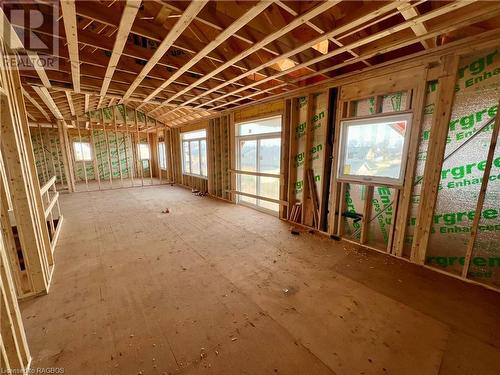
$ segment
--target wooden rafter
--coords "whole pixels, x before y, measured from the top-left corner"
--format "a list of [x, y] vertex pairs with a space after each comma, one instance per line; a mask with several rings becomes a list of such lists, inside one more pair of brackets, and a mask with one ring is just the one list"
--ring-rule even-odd
[[[8, 36], [5, 41], [9, 47], [12, 51], [17, 52], [24, 51], [25, 48], [22, 42], [19, 38], [16, 32], [7, 18], [1, 7], [0, 10], [0, 35], [4, 36]], [[44, 69], [44, 65], [37, 53], [30, 51], [25, 51], [44, 86], [50, 88], [51, 84]]]
[[[386, 4], [348, 24], [337, 28], [310, 41], [290, 51], [276, 57], [264, 63], [259, 67], [243, 73], [236, 77], [221, 84], [214, 88], [204, 92], [184, 102], [182, 105], [187, 105], [213, 92], [256, 73], [264, 67], [268, 67], [284, 59], [297, 54], [306, 49], [309, 48], [327, 38], [334, 37], [350, 30], [384, 13], [392, 10], [396, 8], [398, 4], [392, 3]], [[299, 69], [306, 65], [306, 63], [298, 65], [278, 74], [269, 77], [249, 85], [244, 86], [244, 90], [258, 85], [289, 73]], [[324, 55], [312, 60], [309, 66], [317, 61], [324, 60], [326, 55]], [[238, 89], [227, 95], [219, 97], [220, 98], [226, 97], [233, 94], [236, 94], [241, 91]], [[334, 51], [342, 50], [340, 48]]]
[[72, 79], [74, 91], [78, 94], [80, 91], [80, 66], [79, 55], [76, 13], [75, 2], [71, 0], [62, 0], [60, 1], [63, 18], [66, 37], [70, 58]]
[[[440, 28], [432, 31], [425, 35], [418, 37], [416, 36], [408, 38], [404, 40], [399, 40], [384, 48], [382, 53], [388, 52], [392, 50], [395, 50], [407, 45], [418, 43], [422, 40], [434, 36], [446, 33], [477, 22], [500, 15], [500, 8], [495, 8], [493, 4], [491, 9], [477, 9], [476, 11], [465, 14], [458, 18], [448, 20], [448, 22], [442, 24]], [[337, 69], [352, 63], [351, 61], [340, 63], [324, 70], [324, 72]], [[298, 82], [313, 77], [317, 72], [309, 75], [295, 79], [294, 82]], [[380, 50], [376, 50], [360, 57], [368, 58], [380, 52]], [[262, 99], [269, 100], [274, 97], [277, 98], [281, 96], [281, 94], [277, 94]], [[221, 109], [226, 106], [225, 105], [212, 108], [212, 110]], [[240, 98], [229, 103], [235, 103], [244, 100]], [[189, 121], [184, 120], [179, 124], [184, 124]], [[432, 15], [427, 17], [433, 18]], [[279, 86], [274, 87], [278, 88]]]
[[46, 87], [42, 87], [32, 86], [33, 89], [38, 95], [49, 109], [57, 120], [63, 120], [63, 117], [58, 107], [51, 96], [47, 88]]
[[178, 20], [174, 26], [160, 44], [152, 57], [148, 61], [124, 95], [123, 97], [123, 101], [128, 99], [151, 70], [163, 56], [179, 36], [192, 21], [198, 13], [206, 4], [207, 0], [200, 0], [189, 3], [190, 4], [186, 10]]
[[[410, 20], [415, 18], [420, 15], [418, 11], [415, 7], [409, 7], [399, 6], [398, 9], [405, 20]], [[428, 33], [426, 26], [422, 23], [417, 23], [411, 27], [416, 36], [420, 36], [424, 35]], [[426, 49], [434, 48], [436, 46], [435, 42], [431, 39], [427, 40], [422, 40], [421, 43]]]
[[68, 103], [70, 110], [70, 112], [72, 116], [76, 116], [76, 114], [73, 101], [70, 92], [66, 91], [65, 93]]
[[[341, 1], [332, 1], [328, 2], [322, 3], [303, 15], [290, 22], [287, 26], [271, 34], [225, 63], [187, 87], [163, 102], [161, 106], [157, 107], [153, 112], [159, 109], [164, 105], [170, 102], [185, 93], [200, 85], [207, 80], [223, 71], [225, 69], [231, 66], [238, 61], [242, 60], [249, 55], [261, 49], [273, 41], [279, 38], [299, 26], [320, 14], [330, 8], [339, 3]], [[154, 97], [155, 92], [153, 92], [147, 99]]]
[[114, 46], [109, 61], [104, 78], [100, 93], [100, 97], [98, 107], [100, 107], [105, 97], [110, 84], [122, 53], [129, 34], [141, 3], [141, 0], [127, 0], [124, 9], [116, 37]]
[[[290, 7], [281, 1], [277, 0], [276, 3], [285, 10], [294, 16], [298, 16], [298, 13]], [[321, 28], [312, 22], [308, 21], [304, 23], [310, 27], [321, 35], [325, 33], [325, 31]], [[330, 41], [339, 47], [343, 47], [343, 44], [333, 37], [328, 38], [324, 40], [326, 41]], [[359, 57], [359, 55], [355, 52], [351, 50], [347, 50], [348, 53], [355, 57]], [[362, 60], [365, 65], [370, 66], [372, 66], [371, 65], [368, 61], [364, 60]]]
[[47, 121], [50, 121], [50, 117], [49, 115], [33, 97], [23, 88], [22, 87], [23, 95], [40, 111]]
[[[470, 2], [455, 2], [446, 5], [420, 16], [415, 19], [408, 21], [402, 23], [351, 43], [341, 48], [339, 48], [326, 54], [290, 68], [282, 72], [277, 73], [274, 75], [253, 83], [244, 87], [238, 89], [228, 94], [218, 97], [219, 100], [225, 97], [231, 96], [233, 93], [237, 93], [252, 87], [254, 87], [293, 72], [297, 70], [323, 60], [332, 58], [350, 49], [356, 48], [370, 43], [390, 35], [396, 32], [409, 28], [415, 24], [420, 23], [450, 12], [459, 8], [467, 6]], [[196, 108], [200, 108], [214, 102], [214, 100], [211, 100], [203, 104], [195, 107]], [[262, 65], [268, 65], [272, 62], [276, 62], [277, 58], [276, 58]], [[308, 46], [313, 45], [313, 43], [308, 43], [301, 47]], [[189, 99], [186, 103], [190, 102], [193, 99]], [[200, 95], [200, 97], [206, 95], [206, 93]], [[334, 33], [337, 29], [331, 33]]]
[[[416, 53], [422, 50], [419, 43], [432, 50], [439, 35], [451, 35], [444, 43], [463, 38], [471, 28], [486, 31], [495, 27], [492, 16], [500, 7], [492, 1], [480, 7], [478, 1], [452, 2], [436, 5], [427, 0], [388, 2], [363, 2], [356, 6], [346, 1], [303, 2], [299, 4], [280, 0], [255, 1], [251, 4], [226, 3], [221, 1], [184, 3], [127, 1], [87, 3], [62, 0], [58, 34], [47, 23], [34, 30], [21, 23], [9, 23], [2, 11], [0, 27], [8, 31], [22, 29], [34, 33], [47, 44], [54, 37], [60, 47], [44, 56], [58, 61], [59, 70], [42, 69], [43, 64], [35, 64], [36, 69], [19, 71], [25, 86], [38, 103], [38, 107], [29, 105], [31, 101], [25, 96], [31, 116], [39, 122], [46, 116], [37, 107], [43, 108], [53, 118], [47, 106], [27, 87], [45, 85], [66, 122], [83, 113], [84, 105], [90, 110], [125, 102], [157, 118], [181, 124], [218, 111], [280, 97], [305, 85], [313, 84], [333, 78], [333, 74], [342, 74], [371, 65], [378, 65], [402, 58], [401, 54]], [[26, 50], [13, 32], [10, 45], [24, 58], [43, 60], [35, 52]], [[69, 104], [68, 98], [74, 99], [73, 110]], [[188, 14], [196, 6], [200, 9]], [[185, 114], [178, 107], [189, 110]]]
[[273, 3], [270, 1], [265, 0], [261, 1], [251, 8], [229, 26], [199, 52], [186, 64], [182, 68], [175, 72], [172, 76], [149, 95], [145, 100], [145, 102], [155, 97], [162, 90], [168, 86], [177, 78], [202, 59], [209, 53], [239, 30], [242, 27], [259, 14], [265, 9]]

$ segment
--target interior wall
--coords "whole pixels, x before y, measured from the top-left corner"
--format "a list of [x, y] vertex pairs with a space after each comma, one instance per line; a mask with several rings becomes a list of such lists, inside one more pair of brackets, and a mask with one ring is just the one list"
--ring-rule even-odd
[[[284, 149], [289, 163], [283, 163], [282, 174], [289, 184], [279, 198], [287, 203], [284, 207], [284, 218], [289, 218], [293, 205], [298, 202], [306, 206], [300, 224], [359, 243], [374, 249], [410, 259], [413, 250], [413, 231], [418, 222], [419, 197], [426, 163], [427, 148], [433, 122], [438, 80], [425, 78], [440, 76], [437, 72], [444, 60], [438, 60], [431, 66], [424, 64], [406, 69], [386, 69], [377, 74], [354, 77], [341, 85], [314, 91], [285, 100], [251, 106], [226, 112], [234, 119], [230, 127], [233, 131], [229, 139], [230, 155], [234, 153], [234, 122], [264, 117], [268, 114], [282, 113], [286, 122], [283, 133], [289, 136]], [[426, 265], [465, 278], [498, 288], [500, 275], [500, 256], [498, 248], [500, 228], [498, 169], [500, 165], [498, 147], [494, 150], [491, 173], [473, 245], [470, 272], [462, 276], [464, 259], [473, 234], [473, 220], [494, 126], [493, 121], [478, 135], [474, 133], [496, 115], [499, 95], [500, 60], [496, 47], [461, 57], [457, 73], [456, 90], [446, 143], [445, 156], [427, 250]], [[373, 186], [355, 183], [338, 184], [336, 175], [341, 104], [349, 101], [354, 103], [349, 116], [369, 116], [380, 106], [380, 114], [411, 111], [414, 120], [410, 144], [412, 150], [408, 156], [405, 184], [399, 188], [381, 185]], [[319, 226], [312, 222], [310, 192], [306, 190], [307, 198], [304, 203], [303, 196], [307, 175], [304, 171], [306, 165], [312, 169], [318, 200], [326, 205], [319, 219]], [[356, 222], [340, 217], [341, 212], [366, 213], [365, 219]], [[212, 172], [208, 180], [210, 194], [217, 195], [213, 187], [218, 177]], [[333, 88], [338, 99], [331, 104]], [[221, 116], [209, 121], [213, 124], [222, 120]], [[212, 158], [212, 165], [217, 165], [218, 158]], [[453, 157], [446, 157], [457, 148]], [[469, 143], [457, 149], [465, 140]], [[430, 163], [427, 168], [436, 167]], [[323, 205], [317, 203], [318, 210]]]
[[[326, 163], [329, 152], [328, 138], [329, 132], [328, 117], [329, 90], [326, 90], [295, 98], [291, 101], [290, 128], [291, 128], [289, 146], [291, 164], [289, 166], [290, 183], [291, 191], [288, 199], [291, 204], [301, 204], [301, 223], [320, 229], [325, 230], [325, 220], [312, 223], [314, 215], [323, 216], [319, 211], [323, 207], [324, 195], [324, 181], [330, 179]], [[311, 198], [313, 194], [315, 196], [314, 203]]]
[[[497, 47], [467, 55], [460, 59], [451, 114], [437, 199], [426, 256], [426, 264], [456, 275], [462, 274], [472, 229], [482, 181], [488, 179], [484, 203], [480, 210], [481, 218], [478, 225], [478, 232], [474, 244], [468, 278], [497, 287], [500, 287], [500, 185], [500, 155], [498, 142], [493, 154], [493, 162], [489, 177], [485, 175], [485, 168], [494, 128], [494, 119], [497, 114], [498, 102], [500, 95], [500, 56]], [[425, 109], [429, 124], [435, 113], [435, 93], [439, 87], [439, 82], [428, 82], [428, 98]], [[421, 173], [428, 149], [430, 134], [434, 130], [427, 125], [421, 136], [418, 171]], [[413, 206], [418, 205], [419, 183], [414, 192]], [[409, 226], [412, 230], [416, 220], [414, 216], [410, 219]]]
[[54, 175], [56, 178], [56, 183], [60, 185], [65, 185], [67, 182], [66, 174], [63, 161], [63, 150], [60, 143], [59, 133], [55, 124], [53, 128], [39, 127], [30, 129], [31, 138], [33, 146], [33, 151], [35, 159], [35, 164], [37, 175], [41, 185], [45, 185]]
[[[34, 149], [39, 180], [43, 183], [55, 175], [58, 183], [66, 183], [68, 173], [76, 183], [75, 190], [79, 191], [159, 184], [170, 182], [169, 168], [172, 168], [170, 150], [170, 131], [160, 124], [140, 112], [120, 105], [110, 108], [106, 108], [88, 113], [84, 120], [79, 122], [79, 127], [68, 127], [62, 128], [67, 132], [68, 144], [67, 156], [70, 169], [65, 170], [63, 154], [64, 149], [61, 145], [61, 136], [57, 129], [49, 128], [31, 127], [30, 131], [33, 142], [36, 146]], [[74, 145], [77, 142], [89, 143], [91, 147], [92, 160], [82, 161], [76, 161]], [[165, 140], [165, 157], [168, 167], [160, 172], [158, 152], [158, 143]], [[150, 155], [150, 160], [139, 160], [138, 146], [141, 142], [149, 145]]]

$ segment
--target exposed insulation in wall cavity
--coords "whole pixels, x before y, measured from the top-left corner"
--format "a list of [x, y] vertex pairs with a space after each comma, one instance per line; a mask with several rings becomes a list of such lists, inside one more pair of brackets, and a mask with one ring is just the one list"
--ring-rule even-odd
[[[111, 156], [112, 178], [120, 178], [120, 167], [123, 178], [128, 178], [133, 171], [132, 146], [130, 134], [125, 132], [108, 132], [109, 150]], [[105, 132], [97, 129], [93, 131], [95, 143], [95, 155], [99, 171], [99, 175], [101, 179], [109, 179], [109, 163]], [[85, 181], [84, 164], [86, 171], [88, 180], [96, 179], [94, 172], [94, 161], [75, 161], [75, 174], [78, 181]], [[80, 131], [81, 138], [81, 142], [88, 142], [92, 144], [91, 136], [88, 131]], [[70, 132], [71, 142], [80, 142], [80, 137], [74, 132]]]
[[[426, 264], [457, 274], [461, 273], [484, 171], [484, 167], [493, 128], [493, 123], [479, 132], [481, 128], [496, 116], [498, 99], [500, 95], [500, 55], [497, 48], [462, 58], [460, 62], [451, 119], [449, 126], [447, 142], [438, 195], [427, 252]], [[498, 287], [500, 282], [500, 153], [497, 145], [479, 226], [468, 277]], [[423, 172], [433, 116], [437, 87], [437, 82], [429, 82], [425, 110], [423, 131], [421, 137], [416, 175], [418, 184], [414, 187], [410, 217], [405, 244], [405, 256], [409, 255], [416, 218]]]
[[56, 184], [66, 184], [66, 178], [64, 169], [62, 152], [58, 130], [49, 128], [34, 128], [33, 126], [30, 130], [37, 174], [41, 187], [54, 176], [56, 176]]
[[[292, 109], [296, 115], [291, 117], [296, 120], [292, 125], [292, 136], [295, 137], [295, 152], [292, 156], [295, 169], [294, 177], [296, 175], [293, 192], [295, 196], [295, 200], [299, 202], [303, 202], [304, 177], [308, 175], [304, 172], [307, 151], [309, 155], [310, 165], [307, 167], [312, 168], [318, 198], [321, 206], [322, 196], [322, 189], [325, 170], [326, 147], [328, 128], [328, 92], [323, 92], [312, 94], [312, 103], [308, 103], [308, 96], [300, 97], [294, 101], [295, 105]], [[307, 132], [311, 132], [311, 147], [306, 151], [306, 142]], [[311, 118], [307, 118], [309, 105], [312, 105]], [[310, 225], [313, 223], [305, 221], [305, 224]]]

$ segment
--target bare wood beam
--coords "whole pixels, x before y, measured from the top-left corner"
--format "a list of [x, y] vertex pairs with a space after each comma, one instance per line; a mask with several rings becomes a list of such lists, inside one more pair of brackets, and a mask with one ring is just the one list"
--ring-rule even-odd
[[23, 88], [22, 87], [23, 95], [42, 113], [42, 115], [47, 119], [45, 120], [50, 121], [50, 117], [49, 115], [31, 95]]
[[62, 0], [60, 1], [66, 37], [70, 59], [71, 66], [71, 70], [74, 92], [79, 93], [80, 91], [80, 69], [79, 54], [77, 30], [76, 9], [74, 0]]
[[68, 103], [68, 104], [70, 108], [70, 112], [72, 116], [76, 116], [76, 114], [73, 101], [70, 92], [66, 91], [65, 93]]
[[424, 264], [431, 227], [433, 215], [438, 193], [438, 190], [446, 145], [448, 130], [454, 98], [454, 89], [456, 81], [459, 58], [457, 55], [446, 55], [442, 61], [437, 94], [435, 111], [432, 122], [432, 131], [430, 136], [420, 198], [421, 203], [418, 208], [416, 225], [413, 240], [410, 259], [415, 263]]
[[[356, 41], [326, 54], [305, 62], [273, 75], [243, 87], [224, 95], [218, 97], [217, 100], [220, 100], [224, 98], [280, 77], [323, 60], [331, 58], [350, 49], [356, 48], [370, 43], [399, 31], [409, 28], [417, 23], [432, 19], [450, 12], [470, 4], [470, 2], [453, 2], [420, 16], [415, 19], [401, 23], [392, 27]], [[205, 106], [214, 102], [216, 100], [211, 100], [194, 108], [199, 108]], [[267, 67], [271, 62], [275, 63], [280, 58], [276, 58], [262, 65]], [[303, 45], [300, 49], [315, 44], [310, 42]], [[210, 90], [198, 96], [200, 97], [205, 96]], [[240, 77], [246, 76], [251, 70], [241, 75]], [[186, 105], [195, 98], [185, 101]], [[312, 73], [312, 75], [316, 75], [323, 71]], [[220, 87], [227, 84], [233, 80], [229, 80], [227, 83], [219, 86]], [[342, 64], [348, 64], [351, 62], [347, 61]], [[287, 57], [288, 53], [281, 55]], [[338, 27], [334, 32], [340, 29]], [[391, 3], [394, 5], [398, 3]]]
[[[316, 38], [311, 41], [300, 46], [290, 51], [276, 57], [264, 63], [259, 67], [252, 69], [209, 90], [186, 101], [182, 105], [184, 106], [197, 100], [220, 89], [236, 82], [244, 78], [259, 72], [260, 70], [270, 66], [284, 59], [297, 54], [327, 38], [333, 37], [349, 31], [353, 28], [363, 24], [370, 20], [396, 8], [398, 4], [396, 3], [389, 3], [373, 11], [358, 19], [343, 26], [338, 27], [331, 31]], [[305, 63], [296, 66], [285, 71], [284, 74], [280, 73], [280, 76], [304, 67]], [[311, 60], [309, 65], [323, 60], [331, 56], [328, 54], [315, 59]], [[266, 82], [277, 77], [275, 74], [266, 78], [258, 82]], [[256, 86], [257, 84], [243, 86], [246, 88]], [[240, 92], [237, 90], [232, 92], [235, 93]], [[341, 48], [334, 51], [342, 50]]]
[[[202, 84], [202, 83], [243, 59], [251, 54], [255, 52], [299, 26], [322, 13], [340, 2], [341, 1], [328, 1], [320, 4], [302, 16], [295, 19], [283, 28], [271, 34], [225, 63], [218, 67], [218, 68], [207, 74], [192, 84], [169, 98], [162, 103], [163, 104], [152, 111], [153, 112], [185, 93]], [[153, 97], [154, 91], [145, 101]]]
[[175, 25], [170, 31], [158, 47], [154, 54], [143, 68], [137, 77], [131, 85], [123, 97], [123, 101], [127, 100], [151, 70], [163, 56], [181, 34], [192, 21], [205, 5], [208, 0], [192, 1], [186, 10], [178, 20]]
[[26, 51], [28, 56], [38, 75], [44, 86], [50, 88], [51, 85], [44, 68], [43, 69], [44, 64], [43, 63], [36, 52], [29, 51], [25, 50], [25, 48], [11, 24], [4, 13], [2, 8], [0, 8], [0, 34], [5, 38], [4, 42], [5, 41], [11, 50], [15, 52]]
[[32, 86], [32, 87], [52, 113], [56, 119], [61, 120], [63, 120], [63, 117], [59, 109], [50, 94], [47, 88], [46, 87], [42, 87]]
[[[420, 15], [418, 11], [415, 7], [409, 7], [399, 6], [398, 9], [403, 17], [407, 20], [414, 19]], [[420, 36], [424, 35], [428, 33], [426, 26], [422, 23], [417, 23], [411, 27], [416, 36]], [[433, 39], [423, 40], [422, 39], [421, 44], [427, 49], [434, 48], [436, 45]]]
[[261, 1], [251, 8], [217, 36], [217, 37], [208, 44], [200, 51], [186, 64], [175, 72], [172, 76], [149, 95], [144, 101], [146, 102], [155, 97], [161, 91], [172, 83], [175, 79], [179, 77], [191, 67], [197, 63], [223, 42], [230, 37], [251, 20], [273, 3], [273, 1], [263, 0], [265, 1]]
[[104, 78], [100, 93], [100, 97], [98, 107], [100, 107], [105, 97], [121, 55], [136, 16], [142, 0], [127, 0], [120, 22], [114, 45]]
[[89, 94], [85, 94], [84, 105], [84, 111], [85, 113], [89, 111], [89, 110], [90, 95]]
[[[284, 3], [280, 0], [277, 0], [276, 3], [282, 8], [294, 16], [297, 16], [298, 14], [296, 11]], [[325, 31], [310, 21], [305, 22], [305, 24], [320, 34], [324, 34], [326, 32]], [[326, 41], [330, 41], [339, 47], [343, 47], [344, 45], [336, 39], [333, 37], [325, 39]], [[359, 55], [355, 52], [351, 50], [347, 50], [348, 53], [355, 57], [359, 57]], [[362, 60], [363, 63], [368, 66], [371, 66], [371, 64], [365, 60]], [[410, 0], [406, 0], [404, 1], [408, 1]]]

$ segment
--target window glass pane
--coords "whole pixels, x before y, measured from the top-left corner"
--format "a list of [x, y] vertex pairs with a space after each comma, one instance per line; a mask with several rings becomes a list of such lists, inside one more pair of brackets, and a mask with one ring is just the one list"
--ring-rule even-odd
[[194, 131], [192, 132], [182, 133], [181, 136], [183, 140], [189, 140], [202, 138], [206, 138], [206, 130], [204, 129], [202, 130]]
[[190, 157], [191, 173], [194, 174], [200, 174], [200, 168], [199, 147], [199, 142], [197, 141], [190, 141]]
[[259, 181], [258, 188], [258, 195], [263, 197], [270, 198], [278, 200], [279, 198], [279, 178], [258, 176]]
[[281, 132], [281, 116], [276, 117], [249, 122], [238, 124], [238, 134], [241, 136], [247, 135], [262, 134], [268, 133]]
[[186, 173], [190, 173], [190, 166], [189, 147], [189, 142], [183, 142], [183, 172]]
[[75, 155], [75, 160], [78, 161], [90, 161], [92, 160], [90, 143], [86, 142], [74, 142], [73, 144]]
[[149, 160], [150, 158], [150, 154], [149, 145], [147, 144], [142, 143], [140, 144], [139, 145], [139, 155], [141, 160]]
[[206, 176], [207, 176], [207, 161], [206, 144], [206, 140], [201, 140], [200, 143], [200, 147], [201, 167], [201, 175]]
[[250, 171], [254, 172], [257, 171], [257, 164], [256, 160], [257, 150], [257, 140], [246, 141], [242, 140], [240, 142], [240, 170], [246, 171]]
[[158, 145], [158, 151], [160, 168], [166, 169], [165, 147], [165, 143], [164, 142], [160, 142]]
[[409, 115], [401, 115], [389, 117], [366, 120], [360, 120], [346, 121], [342, 123], [342, 131], [345, 133], [343, 137], [342, 156], [343, 165], [341, 165], [340, 172], [342, 176], [370, 176], [384, 178], [398, 179], [400, 178], [405, 139], [409, 126]]
[[271, 139], [261, 139], [259, 142], [259, 172], [276, 174], [280, 174], [280, 159], [281, 157], [280, 152], [281, 142], [280, 138], [273, 138]]
[[269, 210], [277, 212], [279, 211], [279, 204], [266, 201], [262, 200], [259, 200], [258, 205], [260, 207]]
[[[255, 176], [246, 175], [240, 174], [237, 179], [238, 185], [238, 191], [246, 193], [256, 195], [257, 187], [257, 177]], [[248, 203], [256, 205], [256, 199], [254, 198], [244, 196], [240, 194], [239, 201]]]

